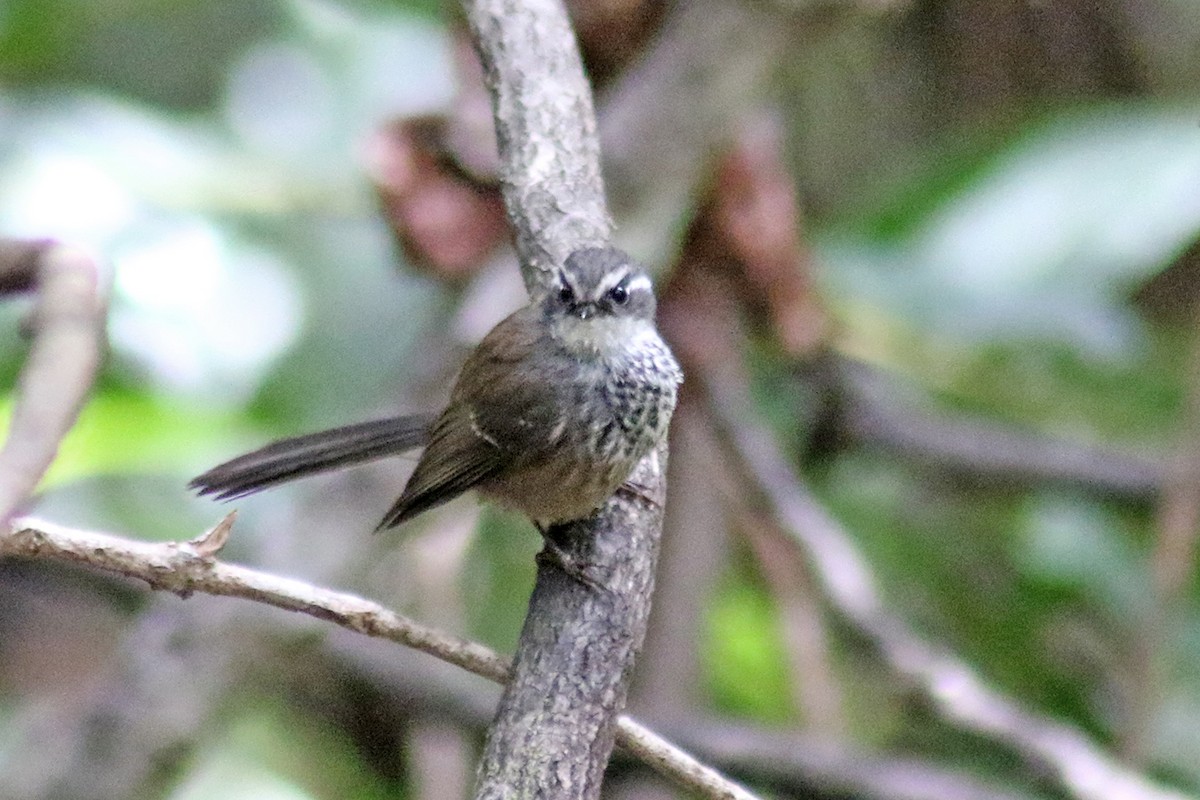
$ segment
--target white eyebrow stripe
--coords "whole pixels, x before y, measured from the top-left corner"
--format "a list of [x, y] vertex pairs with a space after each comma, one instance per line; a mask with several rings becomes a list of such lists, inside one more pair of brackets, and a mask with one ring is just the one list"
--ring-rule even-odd
[[652, 284], [650, 278], [646, 275], [642, 274], [633, 278], [627, 285], [627, 289], [631, 292], [639, 291], [643, 290], [648, 291], [652, 291]]
[[596, 288], [595, 298], [598, 299], [603, 297], [614, 287], [624, 280], [629, 275], [628, 270], [621, 270], [608, 273], [603, 278]]

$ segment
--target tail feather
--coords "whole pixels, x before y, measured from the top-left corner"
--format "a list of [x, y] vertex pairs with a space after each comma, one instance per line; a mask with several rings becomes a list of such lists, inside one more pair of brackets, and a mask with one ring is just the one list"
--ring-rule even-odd
[[281, 483], [401, 453], [427, 444], [434, 416], [430, 415], [410, 415], [367, 422], [280, 440], [219, 465], [193, 479], [188, 486], [203, 495], [210, 495], [221, 501], [242, 497]]

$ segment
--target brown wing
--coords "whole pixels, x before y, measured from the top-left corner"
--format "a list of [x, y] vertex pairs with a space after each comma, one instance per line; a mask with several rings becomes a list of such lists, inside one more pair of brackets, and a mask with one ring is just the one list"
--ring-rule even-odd
[[379, 524], [379, 529], [397, 526], [427, 510], [446, 502], [472, 488], [504, 467], [506, 460], [505, 453], [477, 434], [472, 427], [469, 409], [453, 403], [437, 421], [428, 444], [401, 495]]
[[481, 435], [475, 408], [480, 402], [485, 406], [491, 401], [485, 388], [509, 370], [505, 367], [521, 360], [521, 352], [527, 349], [527, 338], [522, 333], [533, 320], [523, 315], [530, 311], [526, 308], [514, 313], [493, 328], [469, 356], [460, 373], [448, 406], [434, 425], [429, 442], [401, 495], [380, 523], [379, 529], [396, 526], [467, 491], [505, 467], [510, 462], [512, 450], [499, 445], [499, 440], [485, 433]]
[[498, 324], [480, 343], [464, 365], [447, 408], [434, 426], [431, 439], [400, 498], [388, 513], [379, 527], [393, 527], [466, 491], [522, 461], [539, 458], [551, 447], [552, 432], [559, 429], [560, 412], [573, 386], [570, 364], [546, 334], [538, 307], [525, 307]]
[[470, 376], [466, 370], [455, 390], [456, 400], [474, 410], [473, 422], [476, 429], [495, 442], [515, 460], [538, 459], [554, 446], [555, 433], [562, 433], [566, 427], [560, 424], [567, 410], [578, 405], [581, 380], [580, 365], [566, 355], [548, 334], [540, 309], [535, 306], [525, 308], [506, 319], [483, 340], [474, 355]]

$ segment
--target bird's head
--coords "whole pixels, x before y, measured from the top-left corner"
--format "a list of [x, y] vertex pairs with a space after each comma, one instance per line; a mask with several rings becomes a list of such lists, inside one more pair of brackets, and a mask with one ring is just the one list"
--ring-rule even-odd
[[571, 254], [558, 272], [555, 282], [542, 303], [554, 336], [574, 351], [602, 354], [616, 347], [628, 347], [646, 332], [652, 331], [655, 313], [655, 298], [651, 281], [644, 268], [624, 252], [610, 247], [581, 249]]

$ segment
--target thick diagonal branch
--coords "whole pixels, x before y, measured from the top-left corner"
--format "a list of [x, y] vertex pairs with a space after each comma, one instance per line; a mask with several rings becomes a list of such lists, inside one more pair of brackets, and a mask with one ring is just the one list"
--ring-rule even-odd
[[[515, 657], [512, 677], [486, 739], [476, 791], [477, 798], [551, 798], [569, 800], [596, 799], [613, 745], [617, 716], [624, 705], [633, 662], [645, 635], [662, 522], [666, 444], [639, 464], [631, 479], [641, 489], [636, 493], [618, 493], [591, 519], [555, 529], [557, 559], [543, 559]], [[559, 0], [464, 0], [464, 6], [493, 104], [504, 196], [527, 289], [535, 296], [546, 289], [554, 272], [570, 253], [584, 246], [606, 244], [611, 226], [605, 202], [591, 93], [564, 7]], [[567, 575], [554, 561], [586, 565], [587, 582]]]

